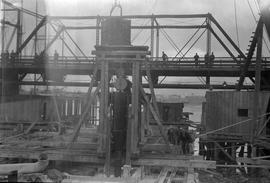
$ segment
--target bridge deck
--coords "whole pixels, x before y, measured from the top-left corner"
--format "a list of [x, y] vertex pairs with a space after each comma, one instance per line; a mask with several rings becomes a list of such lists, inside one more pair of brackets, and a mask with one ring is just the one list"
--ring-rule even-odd
[[[150, 58], [148, 63], [142, 59], [142, 71], [146, 70], [148, 65], [151, 70], [157, 72], [155, 73], [159, 75], [170, 76], [205, 76], [207, 75], [219, 77], [236, 77], [240, 75], [241, 67], [245, 62], [239, 58], [237, 63], [232, 58], [226, 57], [217, 57], [211, 65], [206, 65], [204, 60], [200, 60], [196, 64], [193, 57], [188, 57], [181, 60], [177, 59], [169, 58], [168, 61], [163, 61], [162, 58]], [[60, 72], [64, 74], [81, 75], [87, 75], [91, 74], [96, 63], [99, 65], [99, 61], [98, 61], [93, 57], [84, 58], [86, 57], [61, 57], [56, 61], [50, 56], [47, 61], [42, 63], [37, 61], [32, 57], [22, 57], [20, 60], [10, 61], [4, 65], [0, 66], [2, 71], [2, 67], [3, 68], [15, 70], [19, 73], [32, 73], [53, 72]], [[262, 71], [270, 71], [270, 57], [264, 57], [262, 63]], [[255, 70], [255, 58], [253, 58], [249, 67], [248, 71], [247, 76], [254, 76]], [[132, 70], [128, 70], [128, 74], [130, 74]], [[134, 59], [131, 59], [127, 61], [134, 61]]]

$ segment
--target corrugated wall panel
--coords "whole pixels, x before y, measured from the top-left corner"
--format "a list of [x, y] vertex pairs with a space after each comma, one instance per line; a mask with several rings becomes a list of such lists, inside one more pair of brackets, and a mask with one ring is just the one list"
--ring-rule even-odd
[[[206, 126], [206, 130], [208, 131], [221, 128], [241, 121], [246, 120], [253, 117], [253, 105], [254, 103], [253, 98], [254, 92], [248, 92], [226, 91], [210, 91], [206, 93], [206, 103], [203, 109], [203, 112], [205, 116], [205, 120], [203, 122]], [[250, 121], [233, 127], [220, 132], [236, 133], [251, 134], [253, 131], [253, 123], [254, 122]], [[270, 94], [269, 92], [260, 92], [260, 110], [259, 115], [263, 115], [266, 111]], [[238, 109], [248, 109], [248, 117], [244, 117], [238, 116]]]

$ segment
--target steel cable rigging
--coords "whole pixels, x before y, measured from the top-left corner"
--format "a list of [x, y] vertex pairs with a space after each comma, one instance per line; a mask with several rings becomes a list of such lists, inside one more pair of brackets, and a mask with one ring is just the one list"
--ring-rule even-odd
[[[254, 12], [249, 1], [250, 0], [247, 0], [247, 2], [251, 12], [256, 23], [259, 22], [257, 20]], [[267, 43], [266, 42], [265, 38], [263, 36], [263, 40], [266, 47], [269, 53], [270, 53], [270, 49]], [[261, 13], [259, 8], [258, 10], [260, 15], [260, 13]], [[254, 1], [257, 2], [258, 4], [258, 1]]]

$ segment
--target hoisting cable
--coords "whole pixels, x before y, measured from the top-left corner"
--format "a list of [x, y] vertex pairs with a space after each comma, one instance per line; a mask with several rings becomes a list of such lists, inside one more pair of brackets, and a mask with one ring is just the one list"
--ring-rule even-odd
[[253, 10], [250, 4], [249, 0], [247, 0], [248, 5], [250, 9], [254, 19], [256, 22], [257, 24], [257, 21]]
[[[255, 0], [255, 4], [258, 6], [256, 6], [259, 14], [261, 14], [261, 10], [260, 9], [258, 0]], [[266, 42], [265, 38], [263, 36], [263, 40], [268, 51], [270, 54], [270, 49], [267, 43]]]
[[[240, 124], [248, 122], [253, 120], [255, 119], [251, 119], [251, 118], [249, 119], [240, 121], [236, 123], [220, 128], [215, 130], [209, 131], [203, 134], [198, 135], [197, 137], [199, 137], [214, 133], [220, 131], [224, 130], [228, 128], [233, 127]], [[258, 115], [258, 119], [256, 121], [260, 118], [266, 116], [270, 114], [270, 112], [266, 113], [265, 113], [259, 116]]]
[[254, 0], [256, 5], [257, 11], [260, 12], [260, 9], [258, 0]]
[[[132, 39], [131, 42], [135, 41], [142, 32], [144, 29], [140, 29], [137, 33]], [[150, 21], [149, 19], [146, 23], [146, 21], [143, 22], [142, 26], [146, 26]]]
[[147, 45], [145, 44], [150, 40], [151, 36], [149, 36], [143, 44], [143, 45]]
[[[132, 39], [131, 42], [135, 41], [135, 40], [141, 33], [144, 29], [140, 29], [137, 33]], [[152, 6], [149, 10], [147, 14], [148, 14], [155, 9], [155, 8], [157, 1], [158, 0], [155, 0]], [[145, 26], [150, 22], [150, 18], [146, 23], [146, 20], [144, 20], [144, 23], [143, 21], [142, 26]]]
[[237, 11], [236, 0], [234, 0], [234, 13], [235, 17], [234, 15], [235, 18], [236, 32], [238, 46], [240, 49], [239, 35], [238, 24], [237, 15]]

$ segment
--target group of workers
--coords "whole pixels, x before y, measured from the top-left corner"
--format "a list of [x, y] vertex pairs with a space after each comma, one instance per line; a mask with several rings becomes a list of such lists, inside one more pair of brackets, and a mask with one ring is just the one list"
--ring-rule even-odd
[[[7, 51], [1, 53], [1, 59], [2, 59], [4, 63], [9, 64], [13, 64], [18, 56], [18, 54], [12, 50], [10, 54], [8, 50], [5, 50]], [[43, 51], [39, 54], [35, 53], [34, 60], [37, 64], [41, 63], [45, 63], [44, 62], [49, 60], [49, 56], [48, 55], [45, 51]], [[58, 61], [59, 57], [59, 55], [57, 51], [55, 50], [54, 54], [53, 59], [55, 63]]]
[[[206, 53], [204, 57], [205, 63], [205, 65], [209, 66], [212, 65], [215, 58], [215, 56], [213, 52], [212, 52], [210, 56], [209, 53]], [[199, 58], [200, 58], [197, 52], [194, 57], [195, 65], [196, 66], [200, 65], [199, 64]], [[164, 61], [168, 61], [168, 57], [166, 53], [163, 51], [162, 52], [162, 60]]]
[[[35, 55], [34, 59], [36, 63], [44, 63], [48, 61], [49, 59], [49, 54], [48, 56], [47, 52], [43, 51], [38, 55], [36, 52]], [[58, 63], [57, 62], [59, 58], [59, 55], [57, 51], [55, 50], [53, 58], [54, 63]]]
[[1, 53], [1, 57], [4, 63], [12, 63], [10, 64], [14, 63], [17, 56], [17, 52], [16, 54], [13, 49], [10, 54], [8, 50], [6, 50], [6, 51]]
[[195, 138], [193, 134], [187, 130], [184, 129], [179, 127], [172, 126], [171, 128], [170, 126], [167, 132], [168, 139], [169, 143], [179, 147], [180, 149], [178, 153], [181, 154], [192, 154], [193, 152], [193, 145]]

